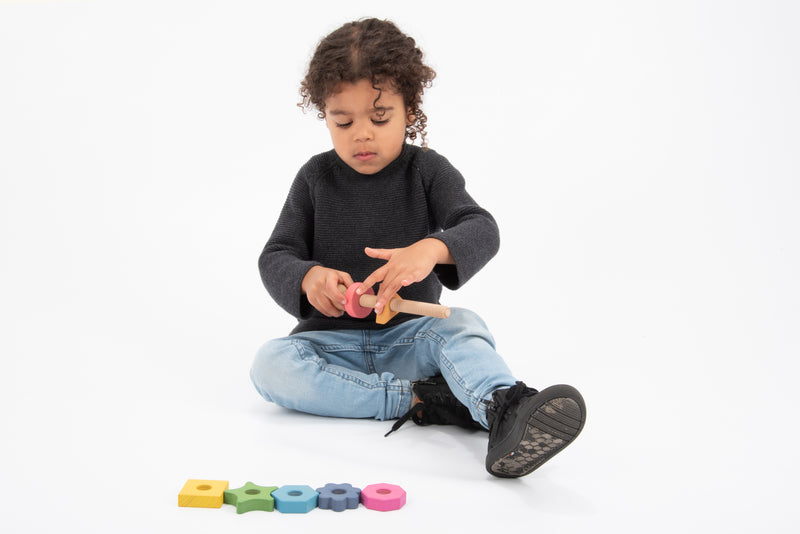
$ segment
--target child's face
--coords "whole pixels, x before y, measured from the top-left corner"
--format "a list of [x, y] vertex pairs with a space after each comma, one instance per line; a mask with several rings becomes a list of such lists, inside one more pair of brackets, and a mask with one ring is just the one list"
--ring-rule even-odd
[[381, 91], [373, 88], [369, 80], [362, 80], [354, 84], [344, 83], [339, 86], [339, 90], [325, 100], [325, 121], [330, 132], [335, 151], [340, 158], [356, 171], [363, 174], [373, 174], [383, 169], [400, 155], [405, 139], [405, 133], [409, 114], [404, 105], [403, 98], [391, 88], [390, 84], [381, 85]]

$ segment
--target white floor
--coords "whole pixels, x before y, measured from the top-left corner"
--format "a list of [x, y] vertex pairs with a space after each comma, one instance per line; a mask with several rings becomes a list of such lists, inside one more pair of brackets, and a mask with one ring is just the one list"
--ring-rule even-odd
[[[472, 6], [457, 23], [446, 8], [413, 1], [367, 13], [360, 2], [312, 3], [291, 17], [262, 2], [173, 1], [0, 2], [0, 528], [5, 532], [274, 532], [379, 528], [386, 532], [432, 531], [448, 524], [479, 530], [517, 528], [538, 532], [797, 532], [797, 389], [800, 313], [799, 187], [800, 52], [798, 7], [789, 2], [598, 3], [502, 2]], [[288, 332], [293, 320], [271, 303], [258, 278], [256, 260], [296, 170], [310, 155], [330, 147], [323, 125], [296, 109], [298, 80], [317, 39], [341, 23], [368, 14], [391, 18], [416, 37], [440, 76], [425, 98], [431, 144], [465, 173], [471, 193], [498, 218], [504, 243], [496, 259], [460, 291], [444, 293], [444, 304], [474, 308], [488, 321], [501, 351], [519, 378], [536, 387], [567, 381], [582, 390], [589, 408], [586, 429], [574, 444], [531, 476], [517, 480], [495, 480], [483, 470], [486, 436], [453, 428], [407, 426], [387, 439], [388, 422], [323, 419], [282, 410], [261, 401], [248, 381], [249, 362], [260, 343]], [[177, 493], [190, 477], [266, 485], [389, 482], [406, 488], [409, 503], [397, 512], [315, 510], [305, 516], [178, 508]]]

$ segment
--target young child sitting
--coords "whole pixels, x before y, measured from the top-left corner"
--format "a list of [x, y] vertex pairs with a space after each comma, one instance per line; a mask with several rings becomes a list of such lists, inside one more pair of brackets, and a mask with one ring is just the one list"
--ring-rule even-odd
[[[443, 287], [459, 289], [497, 253], [500, 238], [494, 218], [467, 193], [462, 175], [444, 157], [427, 148], [422, 96], [434, 77], [415, 41], [390, 22], [369, 18], [346, 24], [320, 41], [301, 86], [302, 106], [316, 108], [330, 132], [334, 149], [312, 157], [297, 173], [274, 229], [258, 261], [263, 283], [274, 300], [299, 321], [289, 336], [267, 342], [258, 352], [250, 373], [257, 391], [267, 400], [284, 407], [318, 415], [355, 418], [398, 419], [393, 431], [410, 418], [419, 424], [451, 424], [490, 430], [486, 469], [497, 477], [517, 477], [529, 474], [569, 444], [582, 431], [586, 410], [579, 391], [564, 384], [537, 391], [516, 380], [499, 354], [484, 322], [472, 311], [455, 308], [448, 319], [399, 314], [384, 325], [344, 314], [345, 298], [339, 288], [364, 280], [358, 294], [378, 283], [375, 310], [379, 314], [395, 294], [410, 300], [438, 303]], [[422, 147], [407, 143], [421, 137]]]

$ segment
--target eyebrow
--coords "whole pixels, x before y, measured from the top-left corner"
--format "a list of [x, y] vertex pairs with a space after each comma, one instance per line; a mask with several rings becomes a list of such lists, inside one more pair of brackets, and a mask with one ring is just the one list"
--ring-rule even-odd
[[[395, 110], [392, 106], [387, 107], [375, 107], [369, 112], [374, 113], [376, 112], [380, 113], [384, 113]], [[350, 115], [353, 113], [343, 110], [335, 109], [328, 112], [329, 115], [338, 116], [346, 115]]]

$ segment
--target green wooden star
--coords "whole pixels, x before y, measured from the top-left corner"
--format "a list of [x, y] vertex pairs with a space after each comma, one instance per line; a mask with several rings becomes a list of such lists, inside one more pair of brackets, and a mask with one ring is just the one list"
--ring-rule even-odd
[[236, 489], [224, 491], [224, 503], [236, 506], [237, 514], [243, 513], [255, 510], [261, 510], [270, 512], [274, 510], [274, 500], [271, 493], [279, 488], [275, 486], [269, 487], [256, 485], [252, 482], [248, 482], [243, 486]]

